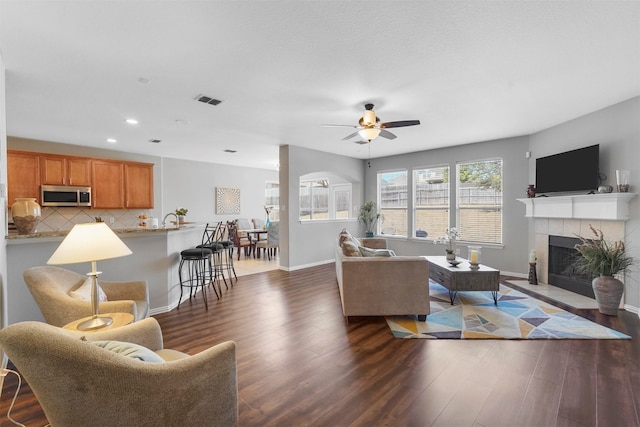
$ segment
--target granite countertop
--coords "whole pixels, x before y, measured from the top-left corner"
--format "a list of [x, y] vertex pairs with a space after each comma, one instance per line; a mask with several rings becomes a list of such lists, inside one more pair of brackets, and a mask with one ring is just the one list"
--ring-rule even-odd
[[[113, 231], [117, 234], [132, 234], [155, 233], [163, 233], [171, 231], [179, 231], [181, 230], [195, 228], [195, 225], [186, 225], [179, 228], [143, 228], [139, 227], [131, 228], [114, 228]], [[9, 230], [6, 239], [35, 239], [39, 238], [62, 237], [66, 236], [70, 230], [50, 231], [30, 233], [31, 234], [20, 234], [15, 230]]]

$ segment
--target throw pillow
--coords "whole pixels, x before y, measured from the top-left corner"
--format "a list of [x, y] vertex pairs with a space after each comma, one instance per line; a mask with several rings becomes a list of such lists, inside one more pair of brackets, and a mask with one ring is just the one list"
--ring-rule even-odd
[[395, 252], [393, 250], [387, 249], [373, 249], [361, 246], [360, 245], [359, 250], [359, 251], [363, 257], [390, 257], [395, 256]]
[[[91, 301], [92, 278], [89, 276], [81, 286], [74, 290], [69, 292], [69, 294], [72, 298], [84, 301]], [[98, 294], [99, 302], [107, 302], [108, 300], [106, 295], [98, 283]]]
[[102, 348], [124, 356], [140, 360], [146, 362], [153, 362], [158, 363], [164, 361], [161, 357], [151, 350], [145, 347], [135, 344], [126, 342], [114, 341], [89, 341], [89, 342]]
[[350, 241], [356, 244], [356, 245], [360, 246], [360, 243], [357, 238], [354, 237], [348, 230], [344, 229], [340, 232], [339, 236], [339, 240], [338, 242], [341, 247], [344, 241]]
[[354, 257], [361, 257], [362, 255], [358, 248], [360, 247], [355, 243], [351, 241], [347, 240], [345, 240], [341, 246], [342, 248], [343, 253], [345, 256]]

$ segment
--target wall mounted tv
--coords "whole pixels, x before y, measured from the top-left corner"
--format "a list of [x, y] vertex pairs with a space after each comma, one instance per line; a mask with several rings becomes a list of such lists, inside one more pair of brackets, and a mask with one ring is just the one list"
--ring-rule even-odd
[[575, 192], [582, 191], [587, 193], [596, 190], [600, 184], [599, 173], [599, 145], [594, 145], [536, 159], [536, 193], [571, 192]]

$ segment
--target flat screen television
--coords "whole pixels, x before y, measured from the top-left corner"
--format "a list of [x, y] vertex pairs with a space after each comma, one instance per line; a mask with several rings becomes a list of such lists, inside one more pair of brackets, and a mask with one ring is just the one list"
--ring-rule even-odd
[[536, 193], [573, 192], [583, 191], [587, 193], [596, 190], [600, 184], [599, 179], [599, 145], [594, 145], [536, 159]]

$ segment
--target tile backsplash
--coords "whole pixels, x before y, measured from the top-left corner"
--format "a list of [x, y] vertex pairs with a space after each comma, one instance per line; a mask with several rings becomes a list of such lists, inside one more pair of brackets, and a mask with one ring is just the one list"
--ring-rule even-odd
[[[151, 211], [143, 209], [137, 210], [124, 210], [120, 209], [116, 210], [80, 208], [66, 207], [62, 208], [48, 207], [41, 207], [41, 218], [36, 231], [39, 232], [64, 231], [70, 230], [75, 224], [91, 222], [96, 222], [96, 217], [100, 218], [112, 228], [116, 229], [127, 228], [134, 228], [138, 226], [138, 216], [146, 212], [151, 217]], [[110, 221], [113, 217], [113, 223]], [[12, 217], [9, 221], [12, 222]]]

